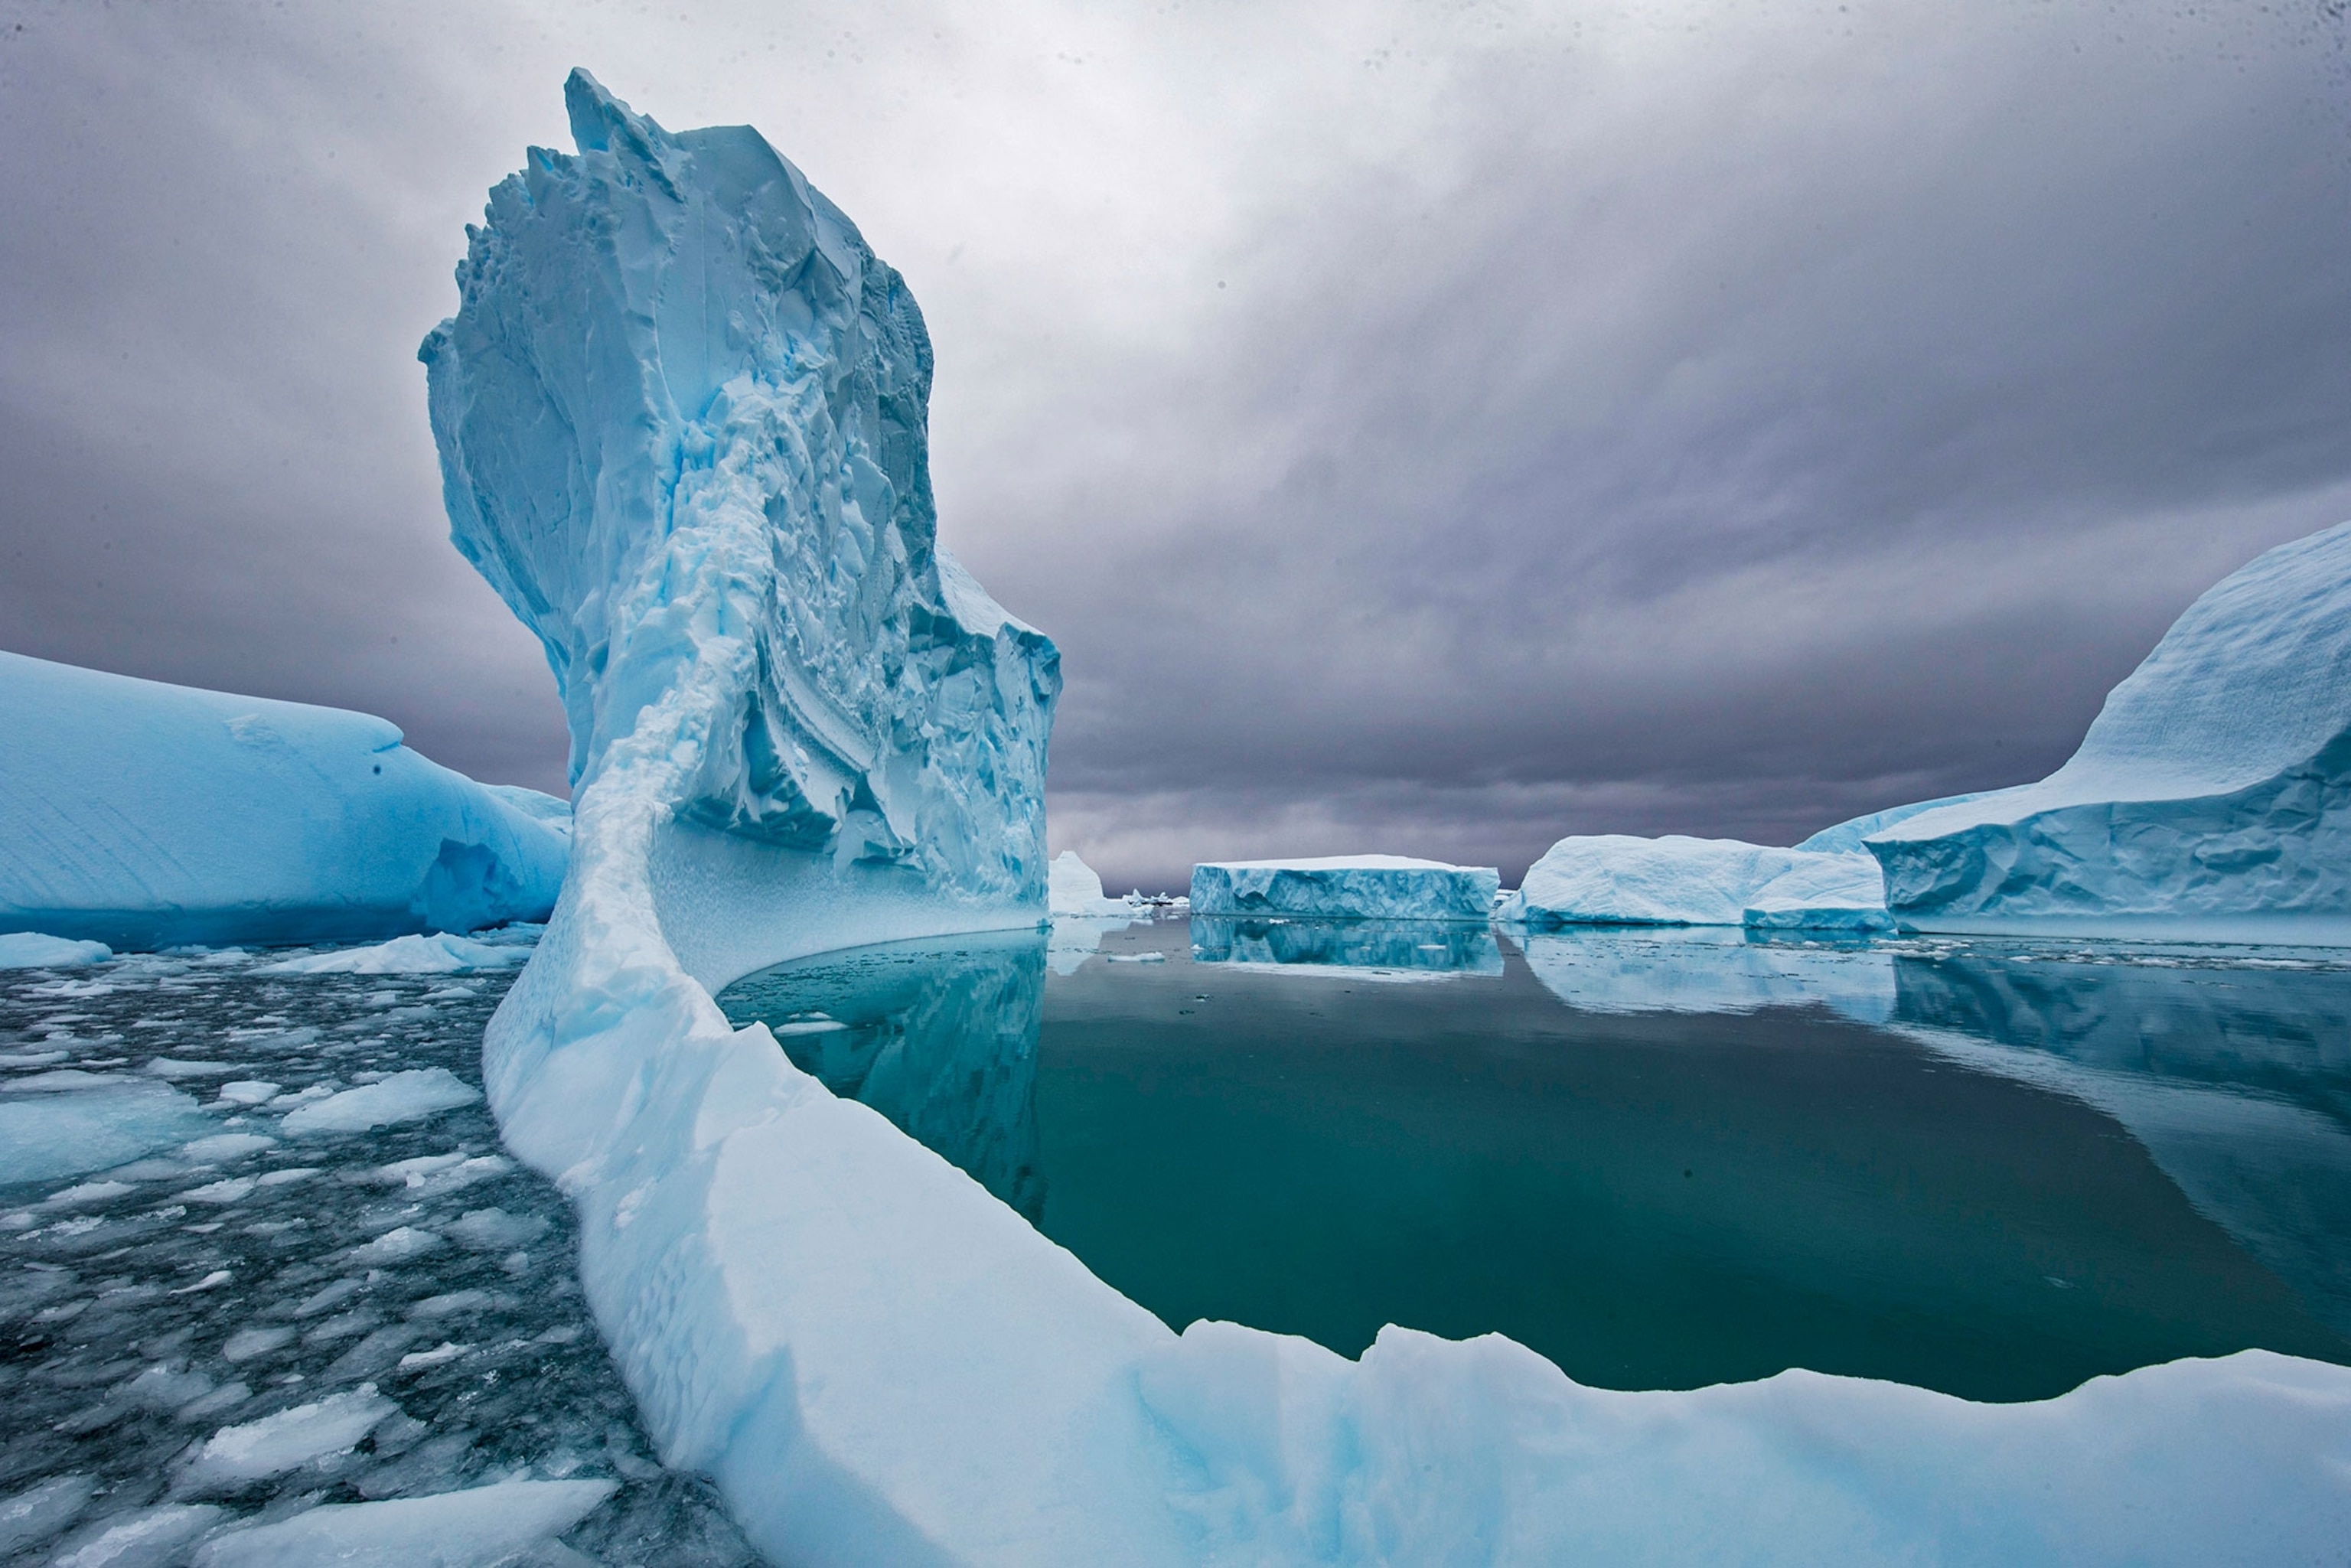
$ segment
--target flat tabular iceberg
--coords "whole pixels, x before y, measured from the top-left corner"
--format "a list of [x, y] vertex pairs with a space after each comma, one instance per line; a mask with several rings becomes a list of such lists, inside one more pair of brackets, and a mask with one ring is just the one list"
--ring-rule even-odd
[[790, 1065], [764, 1024], [733, 1032], [705, 988], [793, 953], [1037, 920], [1045, 913], [1040, 781], [1056, 671], [1050, 643], [997, 610], [933, 548], [923, 424], [930, 358], [914, 303], [843, 216], [747, 129], [668, 134], [577, 74], [566, 87], [579, 155], [534, 151], [473, 238], [458, 318], [428, 340], [435, 430], [459, 542], [547, 644], [571, 716], [580, 794], [574, 868], [540, 946], [490, 1029], [485, 1076], [510, 1147], [563, 1181], [580, 1207], [586, 1293], [668, 1462], [713, 1474], [750, 1537], [781, 1562], [1028, 1564], [1618, 1560], [2177, 1561], [2318, 1554], [2351, 1534], [2351, 1371], [2258, 1353], [2147, 1370], [2036, 1406], [1980, 1406], [1914, 1389], [1792, 1373], [1759, 1384], [1657, 1395], [1590, 1391], [1506, 1339], [1451, 1343], [1393, 1327], [1356, 1363], [1301, 1340], [1211, 1322], [1175, 1334], [943, 1159]]
[[1471, 868], [1400, 856], [1369, 855], [1205, 863], [1194, 866], [1189, 894], [1191, 913], [1205, 915], [1286, 915], [1326, 919], [1443, 920], [1486, 921], [1492, 911], [1499, 876], [1493, 868]]
[[2048, 779], [1909, 815], [1868, 835], [1865, 845], [1884, 865], [1889, 908], [1905, 925], [1935, 930], [2094, 929], [2351, 944], [2351, 523], [2267, 551], [2197, 600], [2134, 673], [2112, 691], [2074, 757]]
[[1596, 835], [1562, 838], [1534, 864], [1497, 914], [1502, 921], [1540, 932], [1574, 925], [1750, 925], [1787, 928], [1834, 928], [1858, 932], [1889, 929], [1877, 865], [1867, 853], [1812, 852], [1671, 835], [1654, 839], [1625, 835]]
[[542, 919], [552, 906], [565, 870], [569, 834], [562, 802], [513, 789], [489, 789], [408, 749], [392, 723], [354, 712], [185, 688], [0, 653], [0, 931], [25, 929], [135, 949], [176, 945], [359, 940], [427, 930], [465, 931], [517, 919]]

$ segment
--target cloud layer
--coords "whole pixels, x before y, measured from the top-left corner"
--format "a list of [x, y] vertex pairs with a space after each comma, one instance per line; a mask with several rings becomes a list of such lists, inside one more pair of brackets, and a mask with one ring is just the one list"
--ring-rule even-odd
[[944, 536], [1008, 605], [1061, 641], [1071, 681], [1054, 749], [1053, 831], [1121, 885], [1177, 883], [1195, 857], [1375, 848], [1520, 867], [1563, 831], [1683, 830], [1783, 841], [1854, 811], [2044, 773], [2179, 608], [2252, 553], [2351, 513], [2351, 89], [2341, 7], [2056, 8], [1997, 2], [1959, 11], [1929, 5], [1171, 7], [1135, 16], [1074, 5], [689, 8], [685, 18], [516, 4], [355, 13], [0, 7], [0, 190], [13, 218], [0, 232], [0, 645], [116, 669], [384, 712], [433, 756], [490, 778], [560, 786], [560, 723], [536, 649], [445, 545], [414, 342], [450, 306], [463, 225], [528, 141], [561, 143], [560, 76], [576, 62], [664, 123], [754, 122], [853, 216], [922, 299], [939, 350], [933, 445]]

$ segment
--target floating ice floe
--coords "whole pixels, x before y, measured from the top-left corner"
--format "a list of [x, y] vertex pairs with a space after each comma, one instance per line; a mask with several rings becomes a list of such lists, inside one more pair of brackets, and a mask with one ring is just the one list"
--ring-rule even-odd
[[1389, 854], [1201, 863], [1193, 867], [1188, 908], [1194, 915], [1259, 916], [1280, 915], [1332, 919], [1370, 919], [1422, 921], [1486, 921], [1493, 909], [1499, 872]]
[[614, 1492], [615, 1482], [586, 1480], [517, 1480], [418, 1498], [317, 1507], [282, 1521], [224, 1533], [204, 1543], [192, 1558], [193, 1568], [305, 1568], [331, 1563], [345, 1568], [489, 1568], [495, 1563], [589, 1562], [568, 1550], [541, 1559], [517, 1556], [570, 1529]]
[[513, 967], [528, 960], [528, 947], [512, 944], [491, 944], [445, 933], [427, 936], [410, 934], [376, 945], [298, 956], [261, 966], [257, 972], [266, 974], [435, 974]]
[[284, 1131], [293, 1134], [360, 1132], [423, 1118], [438, 1112], [477, 1101], [481, 1095], [443, 1067], [407, 1071], [293, 1108], [280, 1123]]
[[1534, 931], [1592, 924], [1716, 925], [1749, 925], [1769, 928], [1833, 928], [1856, 932], [1890, 929], [1877, 863], [1863, 852], [1821, 852], [1678, 836], [1593, 835], [1562, 838], [1530, 869], [1521, 885], [1497, 910], [1497, 918]]
[[102, 942], [59, 937], [28, 931], [0, 934], [0, 969], [81, 967], [108, 961], [113, 956], [112, 950]]
[[2197, 600], [2135, 672], [2112, 691], [2073, 758], [2045, 780], [1912, 813], [1867, 835], [1864, 846], [1884, 864], [1889, 906], [1905, 925], [1936, 931], [2090, 931], [2236, 940], [2351, 944], [2351, 523], [2267, 551]]
[[0, 925], [141, 949], [195, 944], [367, 939], [422, 929], [461, 930], [546, 914], [564, 874], [567, 836], [551, 824], [562, 803], [519, 810], [515, 790], [493, 791], [408, 749], [397, 727], [366, 714], [186, 688], [0, 653]]
[[[0, 1185], [59, 1179], [112, 1167], [208, 1133], [215, 1125], [191, 1096], [152, 1079], [76, 1074], [90, 1082], [0, 1096]], [[16, 1079], [5, 1086], [14, 1090], [25, 1082]]]
[[[1041, 764], [1056, 674], [1050, 643], [998, 612], [935, 549], [923, 441], [930, 353], [912, 299], [844, 216], [747, 128], [670, 134], [577, 73], [566, 86], [577, 155], [540, 151], [496, 192], [460, 273], [461, 311], [424, 345], [448, 503], [458, 542], [544, 641], [562, 687], [580, 784], [572, 870], [542, 943], [488, 1030], [486, 1079], [511, 1149], [565, 1183], [580, 1209], [585, 1294], [668, 1462], [712, 1475], [749, 1537], [778, 1560], [1043, 1564], [1601, 1560], [2201, 1562], [2321, 1557], [2351, 1535], [2351, 1369], [2259, 1353], [2148, 1368], [2036, 1405], [1980, 1406], [1905, 1386], [1792, 1372], [1757, 1384], [1633, 1395], [1580, 1387], [1541, 1357], [1496, 1335], [1460, 1343], [1390, 1327], [1359, 1360], [1228, 1322], [1173, 1333], [943, 1159], [792, 1066], [764, 1026], [731, 1030], [705, 988], [793, 955], [894, 938], [1033, 924], [1044, 911]], [[1485, 919], [1492, 873], [1460, 917]]]

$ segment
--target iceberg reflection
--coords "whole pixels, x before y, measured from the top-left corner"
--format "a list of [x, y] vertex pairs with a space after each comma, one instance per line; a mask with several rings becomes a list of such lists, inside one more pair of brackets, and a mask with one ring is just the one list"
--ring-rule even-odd
[[1437, 978], [1462, 974], [1499, 977], [1503, 972], [1501, 954], [1492, 931], [1484, 925], [1446, 922], [1253, 918], [1194, 915], [1189, 922], [1194, 961], [1274, 970], [1300, 967], [1345, 970], [1364, 978], [1407, 979]]
[[1756, 942], [1738, 927], [1624, 926], [1586, 928], [1517, 937], [1531, 972], [1559, 999], [1580, 1011], [1613, 1014], [1668, 1012], [1746, 1013], [1770, 1007], [1823, 1003], [1860, 1022], [1883, 1024], [1896, 1009], [1896, 979], [1893, 956], [1868, 944]]
[[1041, 930], [904, 941], [796, 961], [747, 976], [723, 992], [721, 1005], [737, 1022], [765, 1021], [797, 1067], [815, 1076], [837, 1095], [862, 1103], [979, 1181], [989, 1192], [1034, 1222], [1045, 1201], [1033, 1102], [1048, 942]]

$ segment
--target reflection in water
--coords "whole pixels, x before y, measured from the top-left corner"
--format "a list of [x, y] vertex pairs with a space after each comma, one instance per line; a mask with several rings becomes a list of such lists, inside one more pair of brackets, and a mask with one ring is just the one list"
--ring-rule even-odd
[[[1455, 1337], [1501, 1331], [1603, 1387], [1686, 1387], [1805, 1366], [2001, 1399], [2046, 1397], [2098, 1373], [2252, 1345], [2351, 1362], [2351, 976], [2254, 954], [2219, 959], [1976, 942], [1751, 943], [1739, 932], [1625, 929], [1558, 933], [1499, 948], [1479, 929], [1204, 918], [1074, 933], [1039, 934], [914, 943], [805, 961], [741, 981], [720, 999], [734, 1019], [768, 1020], [796, 1061], [965, 1167], [1113, 1285], [1176, 1325], [1217, 1317], [1302, 1335], [1354, 1354], [1389, 1321]], [[1475, 986], [1356, 984], [1461, 972], [1499, 977]]]
[[1598, 926], [1577, 930], [1517, 936], [1530, 967], [1546, 988], [1573, 1009], [1593, 1013], [1746, 1013], [1768, 1007], [1822, 1002], [1861, 1022], [1883, 1023], [1894, 1010], [1894, 964], [1888, 954], [1865, 943], [1753, 941], [1739, 927]]
[[982, 1183], [990, 1192], [1034, 1222], [1045, 1202], [1033, 1099], [1047, 938], [1043, 932], [1023, 931], [899, 943], [800, 960], [749, 977], [726, 989], [721, 1002], [737, 1023], [766, 1021], [796, 1065], [817, 1077], [836, 1094], [862, 1102]]
[[2323, 1320], [2351, 1333], [2351, 975], [2333, 965], [2190, 950], [1970, 946], [1896, 961], [1897, 1022], [1971, 1068], [2043, 1085], [2098, 1108], [2122, 1124], [2196, 1207], [2292, 1285]]
[[1301, 966], [1371, 972], [1363, 977], [1419, 978], [1460, 974], [1499, 976], [1504, 972], [1499, 949], [1489, 928], [1480, 923], [1403, 921], [1338, 921], [1195, 915], [1190, 920], [1192, 956], [1196, 962], [1272, 967]]

